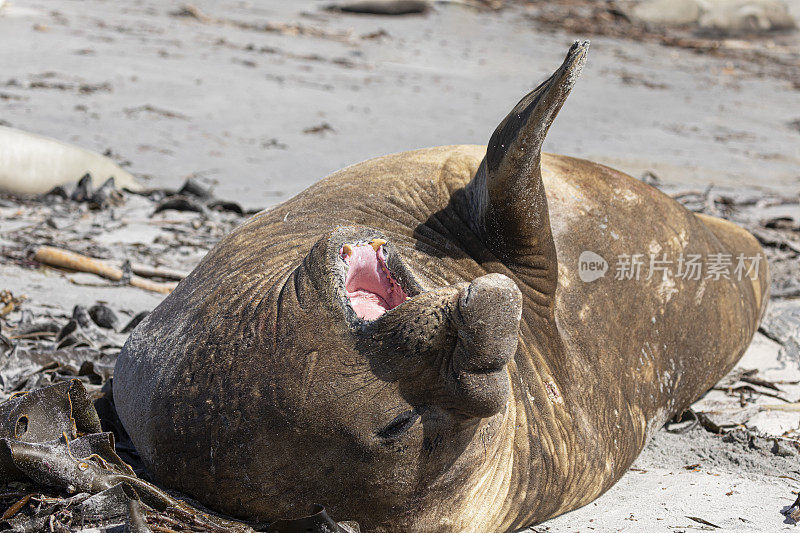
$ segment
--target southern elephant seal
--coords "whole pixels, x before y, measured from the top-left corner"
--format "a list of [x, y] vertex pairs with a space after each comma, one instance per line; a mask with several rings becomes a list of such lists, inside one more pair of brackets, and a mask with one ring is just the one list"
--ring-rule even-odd
[[[150, 472], [162, 483], [186, 492], [212, 507], [237, 516], [265, 520], [300, 514], [309, 503], [325, 504], [333, 516], [356, 520], [369, 531], [505, 531], [535, 523], [591, 502], [623, 475], [651, 434], [720, 379], [739, 359], [755, 332], [767, 298], [768, 274], [759, 245], [747, 232], [723, 220], [696, 216], [657, 190], [610, 168], [565, 156], [540, 154], [541, 142], [584, 65], [588, 42], [572, 46], [562, 67], [514, 107], [484, 146], [446, 146], [380, 157], [338, 171], [287, 202], [259, 214], [221, 241], [191, 274], [133, 332], [117, 361], [113, 392], [119, 414]], [[756, 275], [694, 279], [665, 271], [647, 278], [609, 272], [590, 282], [582, 282], [579, 256], [589, 251], [588, 268], [617, 257], [652, 253], [661, 261], [699, 255], [742, 254]]]
[[138, 191], [142, 188], [135, 178], [109, 158], [94, 152], [50, 138], [8, 127], [0, 126], [0, 192], [19, 194], [43, 194], [57, 186], [76, 181], [87, 173], [91, 174], [93, 183], [98, 186], [112, 176], [117, 187]]
[[381, 15], [398, 15], [419, 14], [427, 12], [431, 7], [429, 0], [357, 0], [359, 1], [347, 2], [328, 6], [328, 10], [348, 13]]

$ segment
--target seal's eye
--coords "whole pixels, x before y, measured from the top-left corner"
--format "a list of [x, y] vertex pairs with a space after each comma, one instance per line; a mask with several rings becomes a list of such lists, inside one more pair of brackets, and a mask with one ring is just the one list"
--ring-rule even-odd
[[378, 431], [376, 434], [379, 438], [385, 441], [392, 441], [397, 439], [409, 430], [420, 417], [420, 414], [415, 410], [409, 410], [400, 414], [387, 425]]
[[339, 253], [348, 268], [345, 280], [345, 290], [353, 309], [359, 317], [365, 320], [373, 320], [381, 316], [388, 310], [396, 307], [409, 298], [399, 283], [392, 275], [387, 266], [385, 252], [383, 247], [387, 242], [381, 239], [374, 239], [367, 243], [344, 244]]

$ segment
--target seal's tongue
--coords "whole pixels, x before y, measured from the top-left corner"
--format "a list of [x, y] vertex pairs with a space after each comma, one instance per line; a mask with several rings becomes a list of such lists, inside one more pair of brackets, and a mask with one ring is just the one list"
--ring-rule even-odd
[[340, 253], [342, 257], [348, 266], [345, 282], [345, 290], [350, 300], [350, 304], [358, 316], [366, 320], [373, 320], [384, 314], [386, 310], [394, 308], [404, 302], [408, 297], [397, 281], [393, 278], [386, 265], [383, 248], [384, 241], [377, 239], [369, 243], [354, 245], [345, 244]]

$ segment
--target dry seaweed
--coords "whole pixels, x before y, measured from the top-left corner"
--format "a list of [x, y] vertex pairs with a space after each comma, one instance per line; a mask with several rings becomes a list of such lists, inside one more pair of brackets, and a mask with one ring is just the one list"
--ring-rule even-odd
[[694, 52], [726, 59], [735, 63], [735, 67], [758, 76], [769, 76], [786, 80], [800, 89], [800, 71], [795, 40], [789, 32], [772, 32], [769, 36], [769, 44], [765, 45], [763, 35], [742, 34], [733, 39], [706, 32], [691, 26], [668, 26], [646, 23], [628, 15], [629, 2], [584, 0], [556, 0], [547, 2], [528, 0], [526, 16], [537, 23], [543, 31], [562, 30], [572, 34], [587, 36], [596, 35], [636, 41], [654, 42], [665, 46], [686, 49]]
[[[42, 264], [34, 258], [40, 248], [50, 246], [99, 261], [114, 283], [133, 280], [139, 285], [150, 285], [143, 277], [159, 282], [178, 281], [187, 275], [186, 267], [196, 263], [225, 235], [256, 211], [243, 209], [238, 203], [218, 199], [194, 177], [190, 177], [178, 191], [167, 189], [153, 189], [137, 193], [112, 190], [106, 183], [95, 191], [91, 191], [91, 181], [83, 177], [77, 185], [59, 187], [47, 194], [36, 197], [16, 197], [12, 195], [0, 195], [4, 221], [3, 244], [0, 248], [0, 257], [7, 263], [26, 268], [38, 268]], [[23, 296], [2, 293], [0, 297], [0, 316], [5, 316], [21, 305]], [[108, 234], [122, 235], [123, 244], [115, 243], [113, 239], [97, 238]], [[151, 213], [150, 217], [143, 217], [141, 213]], [[86, 283], [75, 279], [72, 283]], [[104, 198], [96, 196], [102, 191]], [[111, 202], [108, 195], [115, 196]], [[127, 260], [129, 269], [124, 268]]]
[[800, 221], [784, 215], [765, 219], [762, 214], [765, 208], [779, 206], [800, 207], [800, 196], [791, 196], [769, 195], [757, 196], [751, 193], [721, 192], [710, 186], [703, 191], [685, 191], [674, 193], [672, 197], [692, 211], [725, 218], [745, 228], [757, 238], [764, 249], [770, 268], [772, 281], [770, 294], [774, 298], [792, 298], [800, 295]]
[[[77, 525], [109, 526], [122, 523], [131, 531], [151, 531], [150, 522], [159, 530], [164, 530], [159, 524], [167, 523], [181, 530], [243, 533], [255, 531], [251, 525], [207, 513], [179, 499], [136, 475], [133, 469], [117, 454], [114, 434], [103, 431], [98, 413], [81, 381], [71, 380], [11, 397], [0, 405], [0, 501], [9, 502], [0, 520], [0, 530], [25, 531], [40, 531], [45, 524], [69, 531]], [[357, 526], [348, 525], [340, 526], [328, 518], [323, 507], [318, 507], [311, 516], [273, 523], [269, 530], [287, 532], [327, 531], [346, 532], [357, 531]], [[113, 415], [113, 402], [101, 403], [101, 411]], [[13, 487], [26, 489], [12, 492]]]

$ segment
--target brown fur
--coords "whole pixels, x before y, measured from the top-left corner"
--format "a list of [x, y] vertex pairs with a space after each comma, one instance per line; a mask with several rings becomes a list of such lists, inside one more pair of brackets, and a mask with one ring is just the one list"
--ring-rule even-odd
[[[622, 253], [714, 253], [761, 255], [760, 246], [749, 234], [726, 222], [694, 215], [660, 192], [621, 173], [587, 161], [538, 153], [541, 142], [583, 59], [581, 46], [549, 81], [525, 98], [493, 136], [486, 159], [483, 146], [448, 146], [380, 157], [339, 171], [286, 202], [252, 218], [217, 245], [186, 280], [133, 332], [119, 359], [113, 388], [119, 414], [149, 469], [157, 479], [229, 514], [264, 521], [299, 514], [310, 503], [326, 504], [332, 516], [359, 521], [367, 531], [505, 531], [539, 522], [592, 501], [622, 476], [651, 434], [720, 379], [738, 361], [754, 334], [766, 300], [769, 279], [764, 259], [757, 280], [615, 280], [612, 272], [589, 284], [578, 279], [578, 255], [588, 249], [613, 262]], [[343, 243], [376, 237], [388, 240], [389, 267], [415, 297], [370, 323], [355, 317], [342, 291], [343, 266], [337, 253]]]

